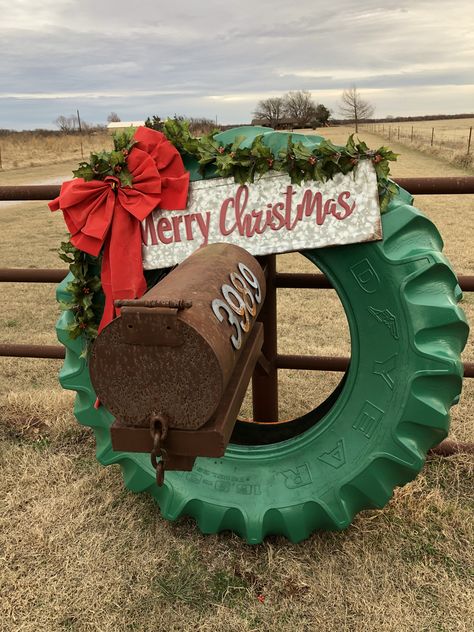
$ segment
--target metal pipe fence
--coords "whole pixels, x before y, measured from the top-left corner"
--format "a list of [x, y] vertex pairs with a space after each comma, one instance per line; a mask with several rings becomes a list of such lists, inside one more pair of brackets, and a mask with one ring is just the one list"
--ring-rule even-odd
[[458, 119], [459, 126], [456, 128], [442, 127], [447, 122], [440, 119], [438, 125], [421, 127], [417, 123], [413, 124], [407, 121], [394, 122], [390, 123], [363, 123], [359, 126], [368, 131], [386, 138], [389, 140], [397, 140], [406, 144], [406, 142], [452, 150], [470, 157], [472, 142], [472, 125], [462, 125], [462, 119]]
[[[346, 372], [350, 362], [350, 357], [334, 357], [290, 355], [278, 354], [276, 334], [276, 300], [274, 300], [268, 314], [263, 314], [266, 331], [273, 331], [275, 335], [271, 336], [270, 347], [264, 350], [266, 356], [270, 361], [264, 378], [266, 394], [261, 401], [254, 402], [254, 416], [256, 410], [260, 411], [255, 417], [267, 417], [269, 410], [274, 412], [278, 407], [277, 370], [283, 369]], [[399, 178], [394, 181], [412, 194], [422, 195], [431, 195], [474, 194], [474, 176], [459, 177], [427, 178]], [[273, 269], [267, 274], [267, 283], [275, 289], [279, 288], [306, 289], [332, 289], [329, 280], [322, 274], [276, 272], [274, 255], [267, 258], [267, 266]], [[60, 283], [69, 271], [62, 269], [24, 269], [0, 268], [0, 282], [15, 283]], [[0, 201], [50, 200], [59, 195], [60, 185], [32, 185], [30, 186], [0, 186]], [[0, 356], [32, 358], [65, 359], [64, 347], [58, 345], [0, 344]], [[450, 442], [444, 442], [432, 451], [441, 455], [453, 454], [461, 449], [461, 445]], [[474, 275], [462, 275], [458, 277], [461, 290], [474, 293]], [[474, 378], [474, 362], [465, 362], [464, 367], [464, 378]], [[474, 444], [463, 445], [462, 451], [473, 451]], [[256, 391], [262, 389], [254, 389], [254, 400]]]
[[[421, 178], [399, 178], [394, 181], [412, 194], [442, 195], [447, 194], [474, 194], [474, 177], [464, 176], [465, 177]], [[275, 370], [281, 368], [300, 370], [346, 371], [350, 358], [334, 358], [314, 356], [280, 355], [275, 350], [274, 359]], [[26, 269], [0, 268], [0, 282], [51, 283], [60, 283], [67, 274], [67, 270], [59, 269]], [[59, 195], [61, 185], [29, 185], [25, 186], [0, 186], [0, 201], [50, 200]], [[273, 277], [274, 288], [327, 289], [332, 287], [328, 279], [323, 274], [299, 273], [279, 273], [275, 271]], [[63, 346], [42, 345], [0, 344], [0, 356], [43, 358], [60, 359], [64, 357]], [[463, 291], [474, 292], [474, 275], [464, 275], [459, 277], [460, 286]], [[474, 363], [464, 363], [465, 377], [474, 377]]]

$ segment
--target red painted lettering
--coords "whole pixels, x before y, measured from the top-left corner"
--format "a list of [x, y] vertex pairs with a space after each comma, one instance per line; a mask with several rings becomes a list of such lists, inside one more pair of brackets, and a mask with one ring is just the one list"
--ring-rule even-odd
[[304, 193], [301, 203], [297, 206], [298, 218], [300, 221], [304, 217], [311, 217], [316, 207], [316, 223], [319, 225], [323, 225], [325, 217], [323, 212], [322, 197], [321, 192], [316, 192], [314, 195], [311, 190], [307, 189]]
[[158, 245], [158, 240], [152, 214], [151, 212], [145, 219], [145, 226], [141, 222], [141, 227], [142, 243], [146, 246], [150, 245], [149, 237], [151, 237], [151, 245]]
[[356, 206], [355, 200], [351, 205], [348, 202], [352, 194], [348, 190], [340, 193], [337, 200], [337, 204], [344, 209], [345, 213], [342, 213], [336, 210], [333, 213], [334, 217], [339, 220], [342, 220], [350, 216], [354, 210]]
[[180, 224], [182, 223], [183, 219], [182, 215], [175, 215], [177, 216], [173, 216], [171, 220], [172, 222], [174, 234], [174, 239], [175, 243], [180, 242], [181, 242]]
[[164, 232], [169, 232], [173, 230], [172, 225], [169, 219], [165, 217], [161, 217], [157, 223], [157, 231], [159, 240], [164, 244], [170, 244], [173, 240], [173, 236], [167, 237]]
[[208, 241], [210, 224], [210, 219], [211, 213], [208, 211], [203, 215], [199, 213], [195, 214], [194, 216], [197, 221], [200, 230], [203, 237], [203, 241], [202, 245], [207, 245]]
[[220, 213], [219, 228], [222, 235], [226, 236], [230, 234], [234, 231], [236, 227], [235, 223], [229, 228], [226, 227], [227, 212], [230, 206], [235, 208], [235, 201], [233, 197], [225, 199], [221, 206]]
[[272, 230], [276, 231], [281, 229], [285, 224], [285, 216], [279, 211], [283, 211], [285, 207], [284, 203], [279, 202], [273, 205], [272, 210], [273, 218], [277, 220], [277, 223], [271, 225]]
[[292, 203], [292, 197], [295, 193], [292, 186], [288, 186], [284, 195], [285, 201], [285, 223], [288, 230], [291, 231], [295, 225], [291, 223]]
[[334, 215], [334, 213], [336, 209], [336, 204], [334, 198], [330, 198], [325, 202], [324, 207], [324, 216], [329, 215]]
[[186, 235], [186, 239], [189, 241], [194, 240], [194, 238], [192, 228], [192, 223], [196, 215], [192, 214], [188, 214], [183, 216], [185, 225]]

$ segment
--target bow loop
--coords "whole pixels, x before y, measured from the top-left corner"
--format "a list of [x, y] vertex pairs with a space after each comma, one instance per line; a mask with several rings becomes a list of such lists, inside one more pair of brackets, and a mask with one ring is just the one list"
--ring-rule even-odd
[[146, 290], [141, 257], [141, 237], [140, 224], [155, 208], [182, 209], [186, 206], [189, 182], [189, 173], [185, 171], [180, 154], [162, 133], [146, 128], [139, 128], [134, 136], [137, 142], [127, 157], [127, 165], [132, 178], [132, 187], [121, 185], [120, 179], [111, 174], [103, 180], [85, 181], [79, 178], [63, 183], [59, 197], [48, 204], [52, 211], [62, 210], [66, 224], [71, 235], [71, 244], [96, 257], [104, 247], [101, 277], [102, 285], [106, 300], [99, 332], [116, 316], [114, 300], [139, 298]]

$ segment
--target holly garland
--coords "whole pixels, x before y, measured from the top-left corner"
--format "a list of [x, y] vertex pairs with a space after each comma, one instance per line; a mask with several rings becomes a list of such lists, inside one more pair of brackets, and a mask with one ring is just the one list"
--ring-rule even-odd
[[75, 178], [82, 178], [86, 181], [99, 180], [103, 180], [108, 176], [113, 176], [118, 177], [123, 187], [133, 187], [132, 176], [127, 165], [127, 159], [131, 150], [136, 143], [133, 137], [136, 129], [131, 127], [122, 132], [115, 134], [113, 138], [114, 146], [114, 150], [109, 152], [103, 151], [96, 153], [91, 153], [89, 162], [84, 161], [80, 163], [78, 169], [72, 171]]
[[223, 177], [233, 177], [238, 184], [253, 183], [257, 177], [272, 171], [289, 174], [292, 184], [300, 184], [304, 181], [325, 181], [332, 178], [339, 173], [346, 174], [354, 170], [360, 160], [372, 160], [377, 177], [381, 213], [386, 211], [391, 199], [398, 191], [397, 185], [389, 180], [389, 162], [397, 160], [397, 155], [386, 147], [381, 147], [377, 150], [370, 150], [364, 141], [355, 142], [353, 133], [349, 138], [345, 146], [337, 146], [324, 138], [316, 148], [307, 147], [301, 142], [293, 142], [291, 134], [288, 135], [287, 148], [283, 149], [275, 156], [270, 148], [264, 144], [263, 135], [256, 136], [250, 147], [240, 147], [246, 136], [237, 136], [232, 144], [223, 145], [215, 137], [219, 130], [197, 139], [191, 135], [188, 121], [169, 119], [160, 125], [162, 131], [183, 156], [187, 154], [197, 160], [200, 166], [200, 172], [205, 177], [212, 168], [215, 175]]
[[[292, 183], [299, 184], [304, 181], [326, 181], [339, 173], [346, 174], [352, 171], [361, 160], [372, 160], [377, 177], [381, 212], [386, 211], [391, 199], [398, 191], [397, 185], [389, 180], [389, 161], [396, 161], [397, 155], [384, 146], [371, 151], [363, 141], [356, 142], [351, 134], [345, 146], [337, 146], [328, 140], [323, 140], [315, 147], [308, 147], [300, 142], [293, 142], [291, 133], [288, 137], [287, 146], [275, 155], [263, 141], [263, 135], [257, 136], [249, 147], [241, 147], [245, 137], [237, 136], [233, 143], [224, 145], [215, 138], [218, 130], [199, 138], [191, 136], [188, 121], [169, 119], [160, 125], [160, 130], [176, 148], [183, 158], [187, 156], [197, 160], [202, 177], [233, 177], [238, 184], [249, 183], [271, 171], [289, 174]], [[60, 304], [62, 309], [72, 311], [74, 318], [68, 329], [71, 339], [84, 335], [86, 343], [83, 355], [87, 356], [90, 343], [96, 338], [102, 309], [102, 298], [100, 274], [102, 257], [94, 257], [76, 248], [70, 241], [62, 242], [58, 252], [61, 259], [67, 263], [74, 279], [65, 286], [71, 297], [69, 302]], [[134, 136], [136, 129], [132, 127], [114, 136], [114, 150], [91, 153], [89, 162], [82, 161], [72, 175], [87, 182], [114, 177], [119, 179], [122, 187], [133, 187], [133, 180], [127, 164], [129, 154], [135, 144]]]
[[[86, 356], [91, 342], [96, 338], [102, 309], [101, 292], [102, 287], [99, 275], [101, 267], [101, 258], [92, 256], [78, 249], [69, 240], [61, 243], [58, 253], [61, 260], [67, 263], [74, 279], [65, 286], [71, 298], [70, 302], [60, 302], [60, 309], [69, 310], [74, 314], [74, 322], [69, 325], [68, 332], [71, 339], [75, 339], [82, 335], [86, 343], [83, 355]], [[91, 153], [89, 162], [82, 161], [77, 169], [73, 171], [73, 177], [82, 178], [86, 181], [97, 180], [103, 180], [108, 176], [115, 176], [119, 178], [123, 186], [133, 186], [131, 175], [127, 166], [127, 157], [135, 143], [133, 136], [136, 128], [131, 128], [121, 133], [115, 134], [113, 138], [114, 150], [110, 152]]]
[[70, 302], [60, 302], [60, 309], [65, 310], [71, 310], [74, 316], [74, 322], [70, 324], [68, 328], [69, 335], [73, 340], [83, 335], [86, 342], [84, 355], [86, 355], [91, 342], [96, 338], [102, 309], [101, 292], [101, 281], [98, 275], [101, 265], [100, 257], [94, 257], [80, 250], [68, 241], [62, 243], [58, 252], [60, 259], [68, 263], [70, 272], [74, 275], [74, 279], [65, 286], [71, 298]]

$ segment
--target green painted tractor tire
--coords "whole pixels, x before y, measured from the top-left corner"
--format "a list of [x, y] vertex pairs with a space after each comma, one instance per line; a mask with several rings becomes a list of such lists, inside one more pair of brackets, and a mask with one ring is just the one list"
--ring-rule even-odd
[[[463, 311], [456, 305], [461, 295], [455, 274], [441, 251], [443, 243], [434, 225], [418, 211], [404, 202], [402, 193], [383, 216], [384, 241], [303, 252], [330, 278], [344, 306], [351, 333], [351, 363], [338, 398], [322, 419], [317, 410], [304, 416], [306, 421], [319, 420], [297, 437], [268, 445], [229, 445], [224, 458], [197, 458], [193, 472], [167, 471], [164, 486], [158, 489], [149, 455], [112, 451], [109, 429], [114, 417], [103, 407], [94, 409], [95, 396], [86, 361], [80, 357], [84, 341], [69, 339], [67, 328], [72, 321], [72, 313], [65, 311], [57, 323], [58, 338], [66, 346], [66, 359], [59, 378], [64, 388], [78, 391], [74, 411], [79, 422], [94, 429], [97, 443], [97, 459], [104, 465], [120, 463], [126, 486], [134, 492], [149, 491], [160, 505], [162, 516], [172, 521], [183, 515], [193, 516], [203, 534], [232, 530], [251, 543], [259, 543], [267, 534], [281, 534], [296, 542], [308, 537], [315, 529], [336, 530], [346, 528], [361, 509], [383, 507], [392, 496], [393, 489], [413, 479], [423, 466], [427, 451], [447, 436], [450, 408], [459, 399], [463, 372], [460, 356], [469, 332]], [[66, 280], [58, 288], [58, 299], [67, 301]]]

